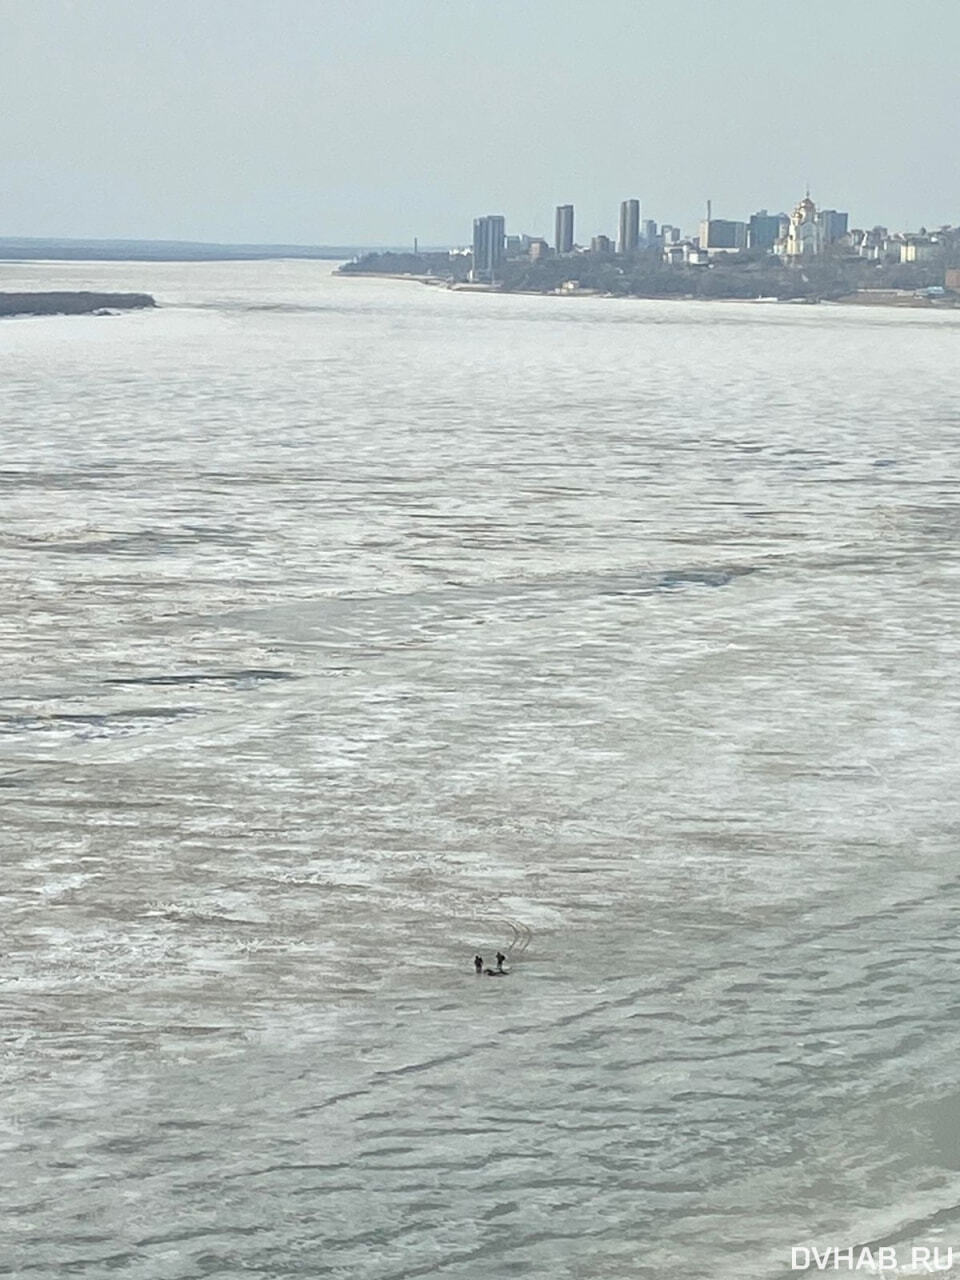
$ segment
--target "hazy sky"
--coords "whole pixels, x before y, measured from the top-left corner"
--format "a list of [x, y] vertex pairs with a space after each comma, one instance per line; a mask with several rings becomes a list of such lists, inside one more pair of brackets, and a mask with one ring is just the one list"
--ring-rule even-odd
[[617, 203], [630, 195], [642, 198], [644, 216], [694, 229], [709, 196], [716, 216], [743, 218], [758, 208], [789, 209], [809, 186], [817, 204], [849, 210], [854, 224], [910, 228], [960, 222], [960, 2], [954, 0], [453, 0], [0, 0], [3, 47], [0, 81], [0, 235], [123, 237], [314, 243], [466, 243], [476, 213], [503, 212], [509, 231], [551, 234], [554, 205], [575, 203], [577, 240], [615, 231]]

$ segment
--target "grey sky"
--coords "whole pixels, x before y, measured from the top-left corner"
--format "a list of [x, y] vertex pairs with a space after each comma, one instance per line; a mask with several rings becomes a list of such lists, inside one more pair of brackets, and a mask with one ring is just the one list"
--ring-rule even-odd
[[960, 221], [960, 168], [958, 164], [960, 3], [942, 0], [483, 0], [0, 0], [4, 48], [0, 121], [0, 235], [172, 238], [317, 243], [467, 242], [475, 213], [503, 212], [510, 230], [551, 234], [554, 204], [574, 202], [580, 241], [600, 231], [614, 234], [618, 200], [638, 195], [646, 216], [693, 228], [709, 195], [716, 216], [742, 217], [762, 206], [786, 210], [809, 187], [818, 204], [850, 210], [854, 225], [927, 226]]

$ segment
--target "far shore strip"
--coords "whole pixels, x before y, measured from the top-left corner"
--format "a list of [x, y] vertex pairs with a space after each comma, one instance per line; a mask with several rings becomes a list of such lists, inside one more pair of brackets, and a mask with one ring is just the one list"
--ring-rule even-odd
[[106, 311], [142, 309], [156, 307], [155, 299], [149, 294], [129, 293], [115, 294], [87, 292], [32, 292], [28, 293], [0, 293], [0, 317], [32, 315], [36, 316], [90, 314]]
[[493, 293], [505, 296], [589, 297], [639, 301], [747, 303], [771, 303], [801, 305], [853, 305], [868, 306], [913, 307], [931, 310], [960, 310], [960, 297], [938, 297], [918, 296], [914, 290], [863, 290], [833, 298], [722, 296], [708, 296], [675, 293], [654, 294], [610, 293], [591, 288], [539, 290], [535, 289], [503, 289], [498, 286], [480, 282], [451, 282], [441, 277], [412, 273], [337, 270], [334, 274], [347, 279], [391, 279], [422, 284], [458, 292]]

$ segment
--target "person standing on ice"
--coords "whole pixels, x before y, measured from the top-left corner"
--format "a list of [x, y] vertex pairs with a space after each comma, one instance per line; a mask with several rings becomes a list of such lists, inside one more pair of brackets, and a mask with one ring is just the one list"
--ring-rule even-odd
[[475, 970], [478, 975], [482, 974], [483, 966], [483, 960], [481, 955], [477, 954], [474, 960]]

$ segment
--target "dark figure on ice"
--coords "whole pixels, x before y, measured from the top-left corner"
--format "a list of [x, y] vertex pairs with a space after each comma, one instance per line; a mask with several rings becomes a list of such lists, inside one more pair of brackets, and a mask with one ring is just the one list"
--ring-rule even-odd
[[498, 972], [503, 972], [503, 966], [506, 956], [502, 953], [498, 951], [496, 954], [497, 968]]
[[483, 967], [483, 961], [482, 956], [476, 954], [474, 960], [475, 970], [478, 975], [482, 973]]

